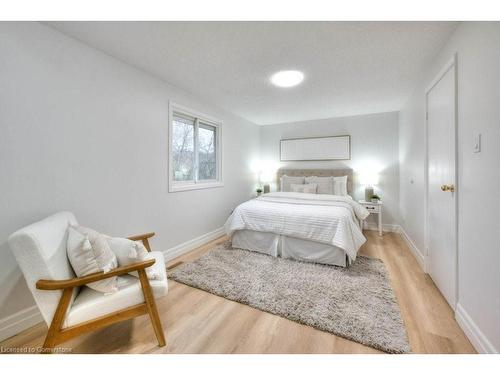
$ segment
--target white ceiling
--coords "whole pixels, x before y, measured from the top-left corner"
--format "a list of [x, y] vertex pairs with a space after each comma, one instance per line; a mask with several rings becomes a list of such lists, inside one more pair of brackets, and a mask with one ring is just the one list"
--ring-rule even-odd
[[[67, 34], [141, 69], [149, 72], [212, 103], [260, 125], [342, 116], [399, 110], [413, 89], [425, 64], [434, 56], [458, 24], [451, 22], [51, 22], [50, 25]], [[285, 89], [272, 86], [267, 79], [271, 74], [282, 69], [296, 69], [304, 72], [305, 80], [300, 86]]]

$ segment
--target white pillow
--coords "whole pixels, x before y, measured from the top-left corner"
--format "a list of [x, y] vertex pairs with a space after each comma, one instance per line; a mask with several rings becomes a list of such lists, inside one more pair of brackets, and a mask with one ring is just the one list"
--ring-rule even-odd
[[310, 184], [313, 183], [317, 184], [317, 194], [329, 194], [333, 195], [334, 193], [334, 182], [333, 177], [325, 177], [309, 176], [311, 177], [306, 177], [305, 180], [306, 184]]
[[[79, 230], [80, 227], [69, 226], [68, 230], [67, 251], [68, 258], [76, 275], [80, 277], [99, 272], [107, 272], [117, 267], [117, 260], [103, 236], [92, 230], [85, 230], [86, 234]], [[105, 293], [113, 293], [117, 291], [117, 276], [112, 277], [87, 284], [87, 286], [97, 291]]]
[[292, 191], [294, 192], [307, 193], [312, 194], [316, 194], [317, 189], [318, 185], [316, 184], [291, 184]]
[[[147, 250], [142, 243], [138, 241], [134, 241], [124, 238], [107, 237], [108, 243], [111, 249], [117, 257], [118, 265], [120, 267], [147, 260], [154, 259], [154, 258]], [[153, 280], [162, 280], [162, 275], [155, 272], [152, 266], [145, 269], [148, 279]], [[129, 273], [131, 275], [138, 277], [137, 270]]]
[[304, 184], [304, 177], [295, 177], [284, 175], [283, 175], [280, 180], [280, 191], [283, 192], [290, 192], [292, 191], [291, 186], [291, 184]]
[[339, 177], [333, 177], [333, 185], [334, 193], [335, 195], [346, 196], [348, 195], [347, 190], [347, 177], [349, 176], [343, 176]]

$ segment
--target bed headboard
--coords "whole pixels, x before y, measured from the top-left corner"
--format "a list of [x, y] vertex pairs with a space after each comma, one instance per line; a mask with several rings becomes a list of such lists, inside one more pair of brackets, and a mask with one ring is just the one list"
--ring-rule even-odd
[[352, 196], [353, 190], [353, 170], [348, 168], [342, 169], [279, 169], [277, 172], [277, 187], [279, 191], [280, 185], [280, 179], [283, 175], [301, 177], [317, 176], [318, 177], [328, 177], [335, 176], [333, 177], [347, 176], [347, 190], [348, 194]]

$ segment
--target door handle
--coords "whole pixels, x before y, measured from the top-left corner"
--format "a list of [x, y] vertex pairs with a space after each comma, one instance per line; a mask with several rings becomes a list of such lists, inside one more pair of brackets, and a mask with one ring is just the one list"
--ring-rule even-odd
[[442, 185], [441, 188], [442, 191], [447, 192], [445, 191], [454, 192], [455, 190], [455, 188], [453, 184], [451, 185]]

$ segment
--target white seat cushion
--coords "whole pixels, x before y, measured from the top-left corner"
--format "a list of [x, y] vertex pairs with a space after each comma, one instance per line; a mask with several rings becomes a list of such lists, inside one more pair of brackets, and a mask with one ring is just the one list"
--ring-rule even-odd
[[[84, 322], [144, 302], [144, 298], [141, 287], [140, 280], [136, 277], [128, 275], [123, 275], [118, 277], [118, 291], [112, 294], [107, 295], [96, 291], [86, 286], [81, 288], [80, 292], [74, 301], [65, 319], [64, 328]], [[155, 298], [161, 297], [167, 294], [168, 288], [168, 284], [165, 264], [162, 252], [150, 252], [156, 261], [152, 267], [155, 272], [162, 275], [161, 280], [149, 280]]]

